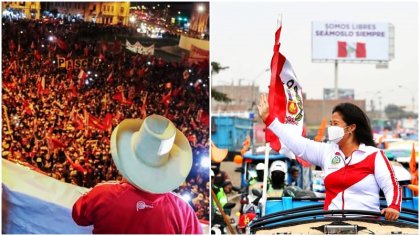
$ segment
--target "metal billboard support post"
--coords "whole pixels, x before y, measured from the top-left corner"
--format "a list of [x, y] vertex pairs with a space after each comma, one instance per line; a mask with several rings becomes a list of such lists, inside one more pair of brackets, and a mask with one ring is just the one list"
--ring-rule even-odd
[[336, 59], [334, 62], [335, 68], [334, 77], [335, 75], [334, 82], [334, 88], [335, 98], [337, 101], [339, 97], [338, 94], [338, 62]]

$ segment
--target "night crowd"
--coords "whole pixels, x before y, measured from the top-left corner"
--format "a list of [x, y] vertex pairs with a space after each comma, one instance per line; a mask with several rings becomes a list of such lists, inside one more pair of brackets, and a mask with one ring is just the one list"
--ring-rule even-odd
[[[109, 35], [123, 35], [131, 31], [124, 26], [107, 26], [81, 22], [62, 24], [55, 22], [48, 23], [37, 20], [21, 20], [17, 21], [3, 21], [2, 40], [2, 108], [3, 112], [2, 133], [2, 157], [15, 162], [25, 163], [38, 171], [61, 181], [89, 188], [104, 181], [121, 179], [110, 154], [110, 137], [113, 128], [126, 118], [143, 118], [152, 114], [160, 114], [171, 120], [188, 138], [193, 150], [194, 166], [186, 181], [176, 192], [182, 193], [189, 192], [191, 196], [190, 204], [194, 207], [199, 219], [208, 220], [209, 195], [208, 182], [208, 169], [200, 168], [201, 158], [209, 155], [208, 147], [209, 69], [208, 62], [188, 62], [187, 58], [176, 62], [169, 62], [162, 58], [151, 55], [134, 54], [124, 49], [125, 42], [114, 40], [100, 40], [101, 36], [110, 39]], [[87, 64], [82, 68], [59, 68], [57, 56], [69, 59], [87, 59]]]

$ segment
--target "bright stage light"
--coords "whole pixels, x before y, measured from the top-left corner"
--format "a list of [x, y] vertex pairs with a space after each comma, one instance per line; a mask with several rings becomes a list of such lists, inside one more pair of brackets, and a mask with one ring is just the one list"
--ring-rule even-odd
[[191, 200], [191, 196], [187, 193], [183, 194], [181, 197], [184, 201], [189, 202]]
[[210, 161], [208, 157], [209, 156], [204, 156], [206, 157], [202, 157], [201, 161], [201, 165], [203, 168], [207, 168], [210, 167]]

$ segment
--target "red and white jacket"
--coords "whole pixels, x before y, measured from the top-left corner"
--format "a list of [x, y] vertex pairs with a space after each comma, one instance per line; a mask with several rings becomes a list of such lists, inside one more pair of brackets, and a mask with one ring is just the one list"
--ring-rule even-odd
[[270, 115], [265, 121], [268, 128], [273, 131], [288, 148], [296, 155], [316, 166], [320, 166], [324, 172], [324, 181], [326, 192], [326, 196], [324, 204], [324, 210], [357, 210], [380, 211], [380, 204], [379, 193], [381, 188], [384, 193], [388, 207], [400, 211], [401, 209], [402, 192], [401, 188], [396, 180], [394, 172], [388, 160], [382, 151], [377, 148], [360, 144], [358, 149], [352, 153], [350, 157], [345, 158], [345, 156], [336, 143], [322, 143], [307, 139], [301, 136], [297, 126], [280, 123], [278, 119]]

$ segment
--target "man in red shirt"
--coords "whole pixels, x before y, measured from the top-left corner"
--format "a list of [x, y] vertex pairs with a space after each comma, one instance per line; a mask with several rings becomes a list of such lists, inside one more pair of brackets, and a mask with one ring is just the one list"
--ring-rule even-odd
[[75, 222], [81, 226], [94, 225], [93, 233], [102, 234], [202, 234], [201, 226], [192, 208], [183, 199], [170, 192], [179, 186], [186, 178], [192, 166], [192, 154], [190, 145], [184, 134], [176, 128], [170, 120], [158, 115], [152, 115], [143, 120], [137, 119], [127, 119], [121, 122], [114, 130], [111, 137], [111, 151], [113, 159], [118, 169], [124, 178], [121, 182], [109, 182], [95, 186], [92, 190], [78, 199], [74, 205], [72, 215]]

